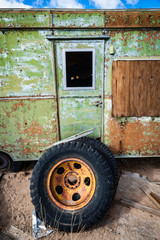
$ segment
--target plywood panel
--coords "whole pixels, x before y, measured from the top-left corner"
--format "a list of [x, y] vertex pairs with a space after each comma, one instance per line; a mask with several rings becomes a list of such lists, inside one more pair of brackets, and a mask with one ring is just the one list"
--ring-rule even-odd
[[113, 61], [112, 78], [112, 97], [113, 95], [112, 110], [113, 116], [117, 117], [128, 116], [160, 116], [160, 60], [129, 60], [125, 61]]

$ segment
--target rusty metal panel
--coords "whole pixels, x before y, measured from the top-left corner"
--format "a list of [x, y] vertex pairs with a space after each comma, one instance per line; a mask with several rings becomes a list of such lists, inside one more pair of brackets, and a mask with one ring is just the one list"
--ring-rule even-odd
[[[116, 59], [159, 59], [160, 55], [160, 33], [158, 29], [160, 25], [159, 11], [126, 10], [112, 11], [83, 10], [65, 11], [52, 10], [52, 14], [47, 10], [15, 10], [11, 11], [5, 10], [0, 12], [0, 28], [4, 29], [0, 33], [0, 96], [5, 98], [1, 103], [1, 120], [0, 124], [2, 140], [2, 149], [14, 154], [15, 159], [34, 159], [40, 157], [39, 149], [43, 148], [58, 140], [57, 133], [57, 117], [56, 99], [30, 99], [22, 100], [17, 98], [26, 96], [44, 97], [56, 95], [55, 88], [55, 74], [53, 68], [54, 63], [53, 56], [53, 44], [46, 39], [46, 35], [51, 35], [52, 31], [48, 30], [41, 30], [37, 28], [58, 28], [54, 32], [55, 35], [68, 35], [72, 36], [77, 35], [100, 35], [105, 33], [110, 36], [110, 40], [105, 41], [105, 53], [104, 48], [100, 48], [101, 42], [96, 41], [92, 42], [83, 40], [84, 41], [63, 42], [57, 52], [57, 85], [59, 89], [60, 105], [61, 126], [64, 137], [72, 135], [76, 128], [76, 133], [84, 129], [82, 121], [79, 126], [76, 121], [77, 118], [86, 122], [88, 127], [93, 127], [89, 119], [95, 120], [95, 126], [100, 124], [100, 108], [92, 107], [92, 99], [99, 100], [98, 93], [103, 90], [100, 84], [104, 77], [105, 108], [104, 109], [104, 143], [109, 146], [110, 150], [117, 155], [140, 156], [147, 156], [160, 155], [160, 118], [142, 117], [112, 118], [112, 62]], [[99, 44], [97, 49], [96, 72], [97, 83], [95, 93], [87, 91], [85, 93], [89, 98], [81, 99], [84, 104], [80, 104], [80, 98], [84, 96], [84, 91], [78, 91], [78, 98], [76, 91], [71, 92], [67, 91], [64, 92], [61, 80], [63, 79], [63, 70], [61, 54], [61, 49], [71, 47], [83, 48], [90, 43], [91, 48]], [[115, 49], [115, 55], [110, 55], [109, 52], [111, 44]], [[83, 114], [88, 108], [89, 118], [86, 120]], [[9, 96], [14, 96], [13, 100], [4, 100]], [[124, 28], [137, 28], [140, 30], [128, 30]], [[36, 28], [38, 29], [30, 31], [26, 28]], [[71, 106], [77, 110], [71, 112]], [[144, 28], [154, 28], [149, 30], [144, 30]], [[15, 28], [24, 28], [22, 31]], [[7, 30], [4, 28], [11, 28], [11, 30]], [[103, 65], [105, 57], [105, 65]]]
[[72, 135], [77, 133], [94, 127], [95, 128], [93, 133], [88, 136], [95, 137], [95, 138], [101, 136], [102, 112], [100, 111], [102, 111], [101, 107], [97, 107], [95, 103], [100, 101], [98, 100], [101, 100], [97, 97], [89, 98], [78, 98], [74, 97], [76, 98], [67, 98], [61, 99], [59, 100], [60, 112], [60, 120], [61, 134], [61, 138], [64, 139]]
[[105, 27], [110, 28], [141, 28], [146, 27], [144, 28], [156, 27], [160, 27], [160, 11], [147, 11], [141, 10], [137, 11], [133, 10], [123, 10], [121, 11], [106, 11], [105, 14]]
[[[155, 59], [160, 59], [160, 31], [158, 30], [145, 30], [141, 29], [143, 30], [119, 30], [109, 31], [108, 34], [110, 38], [107, 42], [106, 40], [105, 49], [105, 81], [104, 79], [105, 85], [105, 94], [111, 96], [112, 94], [112, 64], [113, 60], [128, 59], [136, 60], [139, 59], [144, 59], [148, 60]], [[110, 55], [109, 53], [109, 49], [112, 44], [115, 49], [115, 55]]]
[[[110, 39], [106, 42], [105, 49], [105, 92], [104, 122], [104, 142], [110, 149], [113, 153], [117, 155], [135, 156], [155, 156], [160, 154], [160, 117], [154, 117], [156, 118], [148, 117], [112, 117], [112, 63], [115, 59], [118, 60], [122, 59], [125, 60], [131, 59], [135, 60], [139, 59], [144, 60], [160, 59], [160, 34], [159, 30], [145, 30], [134, 30], [130, 31], [122, 30], [109, 31]], [[109, 50], [111, 45], [113, 45], [115, 49], [115, 55], [110, 55]]]
[[[74, 41], [70, 41], [68, 42], [64, 41], [60, 41], [56, 43], [56, 47], [57, 75], [58, 86], [59, 96], [73, 97], [78, 95], [83, 97], [85, 93], [85, 96], [98, 96], [101, 91], [102, 93], [102, 86], [101, 82], [103, 79], [103, 73], [104, 53], [104, 44], [103, 40], [97, 41], [92, 41], [94, 40], [88, 41], [83, 41], [78, 40]], [[87, 48], [93, 50], [91, 49], [96, 49], [96, 61], [95, 65], [96, 73], [96, 87], [95, 91], [87, 90], [82, 90], [76, 91], [78, 90], [71, 90], [73, 91], [65, 90], [64, 92], [63, 80], [64, 76], [63, 67], [64, 69], [63, 62], [63, 49], [77, 49], [75, 48], [79, 49], [83, 49], [82, 50]]]
[[42, 95], [55, 95], [53, 64], [53, 47], [51, 42], [46, 39], [46, 35], [52, 33], [49, 31], [40, 30], [34, 31], [28, 31], [8, 31], [4, 32], [0, 31], [0, 90], [1, 88], [0, 95], [1, 97], [12, 96], [19, 96]]
[[41, 154], [39, 151], [41, 149], [52, 143], [57, 141], [57, 117], [56, 100], [52, 98], [53, 99], [45, 99], [11, 100], [0, 101], [0, 126], [1, 138], [0, 147], [1, 151], [5, 151], [12, 154], [13, 158], [17, 160], [26, 160], [35, 159], [39, 158]]
[[52, 25], [51, 15], [53, 14], [53, 27], [62, 28], [104, 28], [102, 27], [111, 28], [139, 28], [145, 27], [149, 28], [156, 27], [160, 27], [160, 11], [156, 10], [123, 10], [119, 11], [111, 10], [103, 10], [105, 11], [99, 10], [71, 10], [73, 11], [68, 10], [64, 11], [48, 10], [19, 10], [1, 10], [0, 13], [1, 22], [0, 23], [0, 28], [50, 28]]
[[73, 28], [78, 28], [76, 27], [85, 28], [91, 28], [104, 27], [104, 11], [63, 11], [60, 12], [56, 11], [58, 12], [53, 12], [53, 27], [64, 28], [68, 27]]
[[139, 156], [156, 156], [160, 155], [160, 118], [144, 117], [138, 118], [134, 117], [128, 118], [112, 118], [112, 102], [111, 97], [105, 97], [104, 124], [104, 132], [105, 130], [104, 138], [104, 142], [114, 154], [118, 155]]
[[0, 15], [0, 28], [31, 28], [39, 27], [37, 28], [45, 27], [49, 27], [50, 25], [50, 12], [48, 11], [41, 11], [35, 10], [37, 11], [23, 10], [2, 10], [1, 8]]
[[[104, 40], [98, 41], [92, 41], [94, 40], [87, 41], [83, 41], [77, 40], [79, 41], [71, 41], [67, 42], [63, 41], [56, 42], [56, 49], [57, 71], [58, 92], [59, 102], [59, 109], [60, 127], [60, 131], [61, 139], [68, 137], [77, 133], [91, 128], [96, 128], [92, 136], [97, 137], [102, 137], [102, 113], [103, 111], [102, 106], [96, 106], [96, 102], [102, 101], [103, 97], [103, 83], [104, 61]], [[62, 64], [64, 63], [63, 58], [63, 49], [74, 49], [76, 52], [76, 49], [90, 49], [95, 51], [96, 59], [94, 66], [95, 70], [95, 78], [96, 80], [95, 89], [81, 89], [77, 90], [73, 89], [72, 90], [64, 89], [63, 79], [65, 79], [63, 70], [65, 66]]]

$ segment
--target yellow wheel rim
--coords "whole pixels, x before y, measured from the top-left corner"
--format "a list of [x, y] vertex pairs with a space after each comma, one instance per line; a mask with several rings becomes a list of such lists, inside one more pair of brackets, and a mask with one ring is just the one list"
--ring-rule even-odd
[[58, 206], [63, 209], [77, 210], [87, 205], [92, 198], [94, 194], [95, 190], [95, 177], [91, 168], [83, 161], [79, 159], [75, 158], [65, 158], [67, 159], [63, 159], [53, 166], [49, 172], [47, 178], [47, 190], [50, 197], [53, 202]]

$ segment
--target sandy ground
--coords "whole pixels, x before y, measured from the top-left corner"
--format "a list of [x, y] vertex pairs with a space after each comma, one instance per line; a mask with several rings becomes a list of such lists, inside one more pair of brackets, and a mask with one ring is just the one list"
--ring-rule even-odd
[[[114, 201], [110, 209], [101, 220], [90, 229], [86, 231], [82, 231], [78, 233], [66, 233], [55, 231], [45, 238], [47, 240], [61, 240], [79, 240], [83, 239], [88, 240], [129, 240], [134, 240], [149, 239], [160, 240], [160, 217], [154, 215], [134, 208], [128, 208]], [[0, 177], [0, 240], [13, 240], [17, 239], [32, 240], [32, 216], [33, 206], [31, 202], [29, 186], [34, 163], [26, 163], [23, 170], [17, 173], [7, 173]], [[120, 176], [123, 171], [127, 171], [139, 173], [142, 176], [146, 176], [149, 181], [154, 182], [160, 182], [160, 159], [149, 158], [151, 159], [119, 159], [117, 160]], [[13, 226], [25, 233], [25, 237], [23, 236], [17, 235], [17, 237], [11, 237], [6, 233], [11, 226]]]

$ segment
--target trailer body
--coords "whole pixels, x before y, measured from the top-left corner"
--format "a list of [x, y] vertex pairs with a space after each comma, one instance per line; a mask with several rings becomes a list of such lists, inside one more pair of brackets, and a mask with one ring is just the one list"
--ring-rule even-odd
[[[42, 153], [40, 151], [53, 143], [94, 127], [94, 133], [89, 136], [100, 139], [117, 157], [142, 157], [159, 156], [160, 152], [160, 103], [159, 99], [160, 87], [160, 10], [64, 10], [46, 9], [16, 10], [5, 9], [0, 11], [0, 120], [0, 130], [1, 134], [0, 151], [11, 156], [14, 161], [38, 160]], [[86, 82], [82, 83], [83, 78]]]

